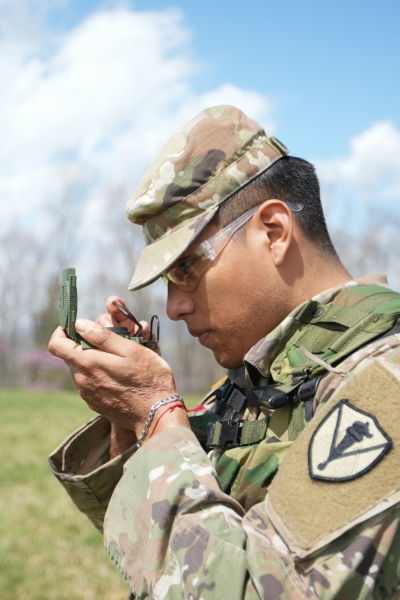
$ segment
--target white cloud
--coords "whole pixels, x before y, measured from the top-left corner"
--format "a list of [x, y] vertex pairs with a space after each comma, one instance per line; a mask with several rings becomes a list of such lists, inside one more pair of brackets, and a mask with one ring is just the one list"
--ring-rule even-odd
[[323, 184], [333, 185], [341, 187], [348, 187], [362, 199], [369, 200], [388, 200], [400, 197], [400, 131], [393, 123], [386, 121], [376, 123], [350, 140], [350, 154], [346, 157], [334, 158], [323, 161], [315, 161], [319, 175]]
[[228, 83], [226, 83], [213, 90], [205, 92], [198, 96], [193, 96], [182, 108], [180, 116], [182, 123], [189, 119], [206, 107], [222, 104], [231, 104], [240, 108], [250, 117], [261, 123], [269, 136], [276, 132], [276, 124], [272, 116], [274, 108], [274, 103], [268, 98], [254, 91], [243, 89]]
[[226, 84], [202, 94], [195, 94], [191, 83], [199, 66], [190, 57], [189, 35], [182, 22], [182, 15], [176, 10], [140, 12], [120, 7], [93, 13], [68, 32], [56, 34], [45, 27], [44, 13], [54, 3], [42, 1], [38, 18], [33, 1], [0, 1], [0, 16], [9, 13], [8, 26], [2, 26], [3, 37], [0, 42], [0, 78], [2, 82], [2, 93], [0, 97], [0, 206], [3, 214], [32, 220], [42, 202], [61, 198], [66, 187], [75, 181], [85, 192], [85, 198], [93, 203], [91, 213], [95, 212], [95, 202], [109, 186], [121, 184], [132, 190], [148, 164], [174, 130], [206, 106], [219, 103], [237, 104], [271, 131], [273, 124], [271, 120], [272, 105], [263, 95]]

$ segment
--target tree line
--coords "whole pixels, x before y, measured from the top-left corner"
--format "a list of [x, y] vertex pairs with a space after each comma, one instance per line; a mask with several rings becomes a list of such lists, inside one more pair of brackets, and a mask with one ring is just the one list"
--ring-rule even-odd
[[[161, 321], [161, 345], [162, 355], [172, 367], [180, 393], [205, 393], [210, 385], [224, 375], [224, 370], [215, 363], [213, 355], [188, 334], [184, 323], [170, 323], [165, 314], [166, 287], [161, 281], [134, 293], [126, 291], [144, 243], [141, 228], [130, 223], [124, 215], [124, 206], [127, 196], [123, 188], [111, 188], [100, 200], [91, 205], [84, 201], [84, 195], [79, 185], [70, 185], [58, 199], [42, 206], [35, 221], [28, 225], [16, 220], [0, 231], [0, 289], [3, 309], [0, 313], [0, 386], [5, 387], [69, 387], [73, 385], [68, 370], [63, 363], [47, 353], [47, 344], [52, 331], [58, 326], [58, 298], [62, 267], [77, 266], [79, 302], [78, 315], [93, 319], [105, 310], [104, 303], [109, 294], [117, 294], [124, 297], [132, 313], [140, 319], [149, 320], [153, 314], [158, 314]], [[400, 221], [399, 213], [371, 204], [367, 211], [366, 226], [361, 223], [349, 233], [347, 219], [331, 227], [333, 241], [343, 262], [354, 277], [367, 273], [389, 271], [391, 287], [400, 287], [395, 249]]]

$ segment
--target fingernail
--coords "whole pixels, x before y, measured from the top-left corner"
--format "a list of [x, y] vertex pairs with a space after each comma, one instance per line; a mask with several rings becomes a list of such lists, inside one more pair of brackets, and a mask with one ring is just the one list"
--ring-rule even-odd
[[81, 318], [76, 321], [75, 326], [76, 331], [82, 335], [90, 333], [93, 329], [93, 322], [87, 319], [86, 319]]

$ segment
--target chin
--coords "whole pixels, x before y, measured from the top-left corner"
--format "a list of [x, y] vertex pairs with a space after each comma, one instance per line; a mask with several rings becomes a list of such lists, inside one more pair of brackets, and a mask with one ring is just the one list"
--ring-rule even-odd
[[217, 363], [221, 366], [226, 369], [235, 369], [239, 368], [243, 366], [243, 357], [237, 358], [239, 357], [233, 357], [228, 355], [220, 354], [216, 351], [214, 351], [214, 356]]

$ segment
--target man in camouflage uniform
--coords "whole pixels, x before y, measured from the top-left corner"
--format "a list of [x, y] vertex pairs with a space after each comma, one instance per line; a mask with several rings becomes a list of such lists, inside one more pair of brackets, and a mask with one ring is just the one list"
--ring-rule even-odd
[[169, 366], [153, 351], [116, 336], [102, 326], [112, 323], [133, 327], [113, 305], [114, 296], [107, 303], [109, 315], [99, 317], [99, 324], [80, 319], [76, 325], [80, 335], [101, 349], [84, 351], [58, 328], [50, 342], [50, 350], [68, 362], [83, 399], [101, 415], [70, 436], [50, 457], [51, 468], [79, 507], [101, 529], [103, 524], [106, 550], [139, 598], [358, 599], [399, 597], [400, 559], [400, 430], [398, 426], [400, 415], [400, 295], [388, 289], [383, 276], [369, 276], [353, 281], [341, 264], [331, 244], [320, 205], [318, 184], [311, 164], [286, 156], [287, 149], [236, 108], [223, 106], [205, 110], [171, 138], [144, 177], [126, 209], [130, 220], [143, 225], [147, 243], [129, 287], [133, 290], [149, 284], [162, 275], [169, 280], [167, 314], [173, 319], [183, 319], [202, 344], [212, 349], [218, 362], [229, 369], [230, 378], [205, 400], [205, 409], [189, 421], [182, 407], [159, 408], [139, 449], [133, 443], [141, 436], [151, 405], [177, 393]]

